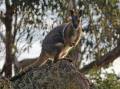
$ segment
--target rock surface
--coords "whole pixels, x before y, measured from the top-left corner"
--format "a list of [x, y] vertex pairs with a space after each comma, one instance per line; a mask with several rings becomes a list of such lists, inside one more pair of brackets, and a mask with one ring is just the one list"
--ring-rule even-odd
[[[15, 89], [91, 89], [90, 86], [90, 82], [86, 79], [84, 75], [79, 72], [72, 64], [72, 63], [69, 62], [65, 60], [61, 60], [56, 63], [53, 63], [49, 62], [42, 66], [41, 67], [33, 68], [29, 71], [23, 75], [18, 78], [12, 80], [11, 82], [11, 86]], [[5, 88], [7, 89], [13, 89], [11, 88]], [[4, 88], [0, 88], [0, 89], [4, 89]]]

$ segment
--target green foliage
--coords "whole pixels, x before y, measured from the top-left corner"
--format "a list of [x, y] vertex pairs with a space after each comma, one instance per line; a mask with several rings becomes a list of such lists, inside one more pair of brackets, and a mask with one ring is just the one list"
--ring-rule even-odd
[[[78, 3], [79, 6], [83, 5], [84, 7], [84, 12], [82, 17], [84, 18], [88, 18], [89, 23], [88, 26], [89, 27], [85, 27], [86, 35], [81, 44], [83, 44], [80, 46], [84, 46], [84, 49], [80, 52], [83, 54], [81, 58], [83, 59], [92, 60], [97, 60], [101, 58], [101, 56], [102, 56], [110, 51], [117, 46], [120, 39], [119, 34], [120, 36], [120, 30], [119, 32], [120, 26], [120, 8], [118, 8], [118, 6], [119, 0], [79, 0]], [[88, 56], [85, 56], [86, 55]]]
[[95, 86], [95, 89], [120, 89], [120, 79], [114, 72], [110, 73], [106, 73], [108, 72], [104, 73], [102, 71], [95, 69], [93, 69], [93, 70], [89, 72], [89, 77], [93, 82]]
[[117, 76], [114, 74], [106, 74], [106, 78], [104, 79], [96, 79], [96, 83], [95, 86], [96, 84], [96, 89], [120, 89], [120, 80], [118, 80]]

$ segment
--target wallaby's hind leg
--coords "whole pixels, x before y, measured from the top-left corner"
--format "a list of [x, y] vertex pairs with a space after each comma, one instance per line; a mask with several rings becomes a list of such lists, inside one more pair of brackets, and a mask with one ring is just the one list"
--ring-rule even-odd
[[50, 58], [50, 55], [46, 52], [42, 51], [39, 58], [38, 57], [37, 61], [32, 65], [41, 66], [47, 62], [45, 61], [49, 60], [47, 59]]
[[67, 54], [68, 56], [69, 51], [72, 47], [71, 48], [66, 46], [67, 47], [62, 46], [64, 47], [61, 46], [61, 49], [59, 49], [57, 54], [56, 55], [54, 59], [56, 63], [59, 59], [61, 59], [66, 60], [70, 62], [71, 62], [73, 61], [69, 58], [66, 58]]
[[55, 55], [54, 59], [54, 63], [55, 63], [60, 59], [59, 56], [60, 52], [59, 52]]
[[68, 60], [66, 61], [72, 62], [72, 59], [68, 58], [65, 57], [67, 56], [61, 57], [61, 54], [63, 53], [59, 53], [55, 56], [54, 60], [54, 64], [55, 63], [61, 59], [64, 60]]

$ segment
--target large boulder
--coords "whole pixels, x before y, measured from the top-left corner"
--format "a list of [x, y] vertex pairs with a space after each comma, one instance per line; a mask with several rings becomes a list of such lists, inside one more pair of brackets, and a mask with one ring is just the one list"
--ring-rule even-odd
[[61, 60], [56, 63], [47, 62], [47, 63], [40, 67], [32, 68], [32, 69], [21, 76], [17, 77], [14, 77], [11, 81], [11, 86], [15, 89], [91, 89], [90, 87], [90, 83], [86, 77], [85, 79], [85, 76], [76, 69], [69, 61], [63, 60]]

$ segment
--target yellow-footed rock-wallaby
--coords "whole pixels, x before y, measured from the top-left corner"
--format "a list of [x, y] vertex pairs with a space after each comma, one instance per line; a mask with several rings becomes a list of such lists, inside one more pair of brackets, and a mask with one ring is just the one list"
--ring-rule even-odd
[[35, 62], [24, 68], [23, 69], [24, 72], [28, 70], [30, 67], [42, 65], [43, 64], [50, 58], [54, 59], [54, 61], [55, 61], [65, 58], [71, 49], [77, 45], [80, 40], [80, 39], [82, 32], [82, 27], [80, 14], [79, 17], [72, 9], [70, 12], [71, 14], [69, 18], [69, 22], [67, 23], [65, 23], [56, 27], [47, 34], [44, 40], [43, 40], [41, 53], [39, 57]]

